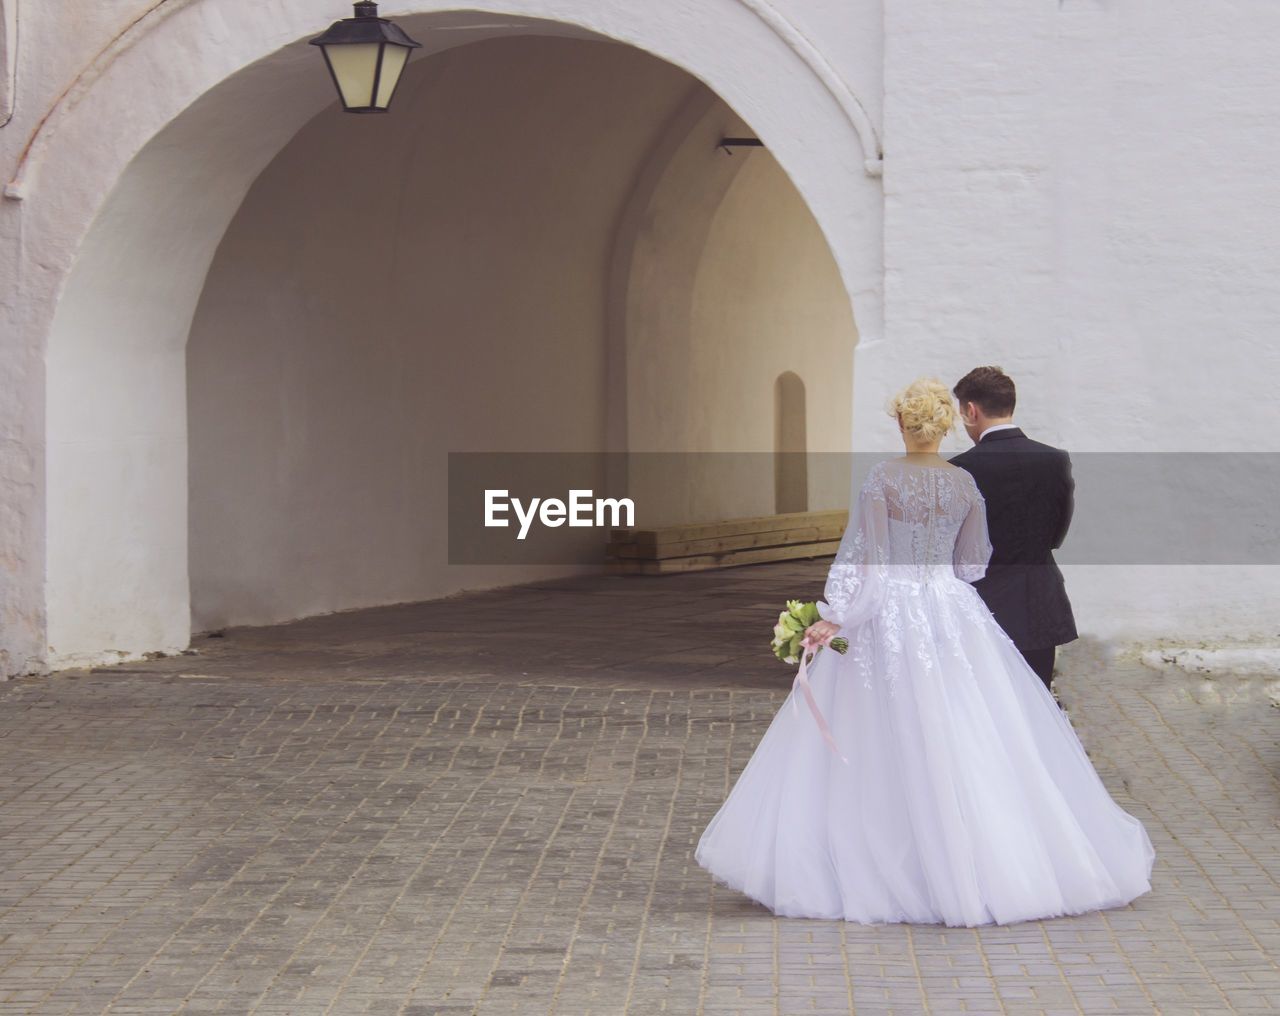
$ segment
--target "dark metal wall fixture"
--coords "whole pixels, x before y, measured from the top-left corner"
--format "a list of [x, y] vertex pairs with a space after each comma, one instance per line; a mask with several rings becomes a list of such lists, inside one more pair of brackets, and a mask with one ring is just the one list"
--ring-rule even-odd
[[729, 137], [724, 137], [721, 141], [718, 147], [724, 150], [726, 154], [733, 155], [732, 149], [736, 147], [765, 147], [763, 141], [757, 138]]

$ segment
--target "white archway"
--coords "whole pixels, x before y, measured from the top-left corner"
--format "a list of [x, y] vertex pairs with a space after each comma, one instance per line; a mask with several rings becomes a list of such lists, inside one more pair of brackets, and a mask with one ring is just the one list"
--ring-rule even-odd
[[[302, 123], [333, 102], [331, 87], [306, 39], [343, 12], [339, 7], [321, 19], [310, 5], [170, 0], [171, 14], [146, 27], [71, 92], [30, 147], [23, 175], [6, 193], [23, 199], [26, 334], [47, 335], [44, 604], [32, 606], [47, 633], [40, 651], [48, 666], [66, 666], [184, 648], [189, 638], [186, 489], [185, 342], [197, 298], [216, 245], [253, 179]], [[813, 212], [853, 300], [863, 342], [880, 336], [881, 216], [874, 135], [860, 109], [803, 39], [761, 0], [607, 2], [596, 0], [509, 0], [459, 12], [441, 4], [414, 1], [391, 13], [415, 36], [437, 50], [505, 32], [602, 37], [634, 46], [689, 71], [723, 97], [760, 134]], [[173, 60], [174, 52], [197, 53], [200, 59]]]

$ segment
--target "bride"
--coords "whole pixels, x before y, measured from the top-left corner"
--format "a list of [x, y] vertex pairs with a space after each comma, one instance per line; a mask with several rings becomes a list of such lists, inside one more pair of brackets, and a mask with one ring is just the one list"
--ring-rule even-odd
[[1059, 706], [969, 584], [983, 576], [990, 553], [984, 502], [969, 473], [942, 460], [936, 450], [957, 416], [948, 390], [938, 381], [918, 379], [892, 402], [907, 454], [873, 466], [857, 498], [818, 606], [822, 618], [806, 635], [823, 645], [838, 632], [850, 643], [845, 655], [823, 648], [809, 667], [812, 693], [847, 764], [828, 749], [811, 714], [784, 701], [728, 796], [701, 835], [694, 857], [714, 878], [783, 916], [973, 926], [1073, 914], [1125, 904], [1149, 890], [1154, 851], [1143, 825], [1113, 802]]

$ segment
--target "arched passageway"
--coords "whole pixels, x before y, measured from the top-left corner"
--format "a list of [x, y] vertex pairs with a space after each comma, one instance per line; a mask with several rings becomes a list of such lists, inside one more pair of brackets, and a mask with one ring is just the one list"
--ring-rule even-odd
[[[401, 85], [395, 114], [371, 128], [330, 109], [302, 128], [255, 181], [214, 256], [188, 340], [192, 624], [196, 630], [281, 620], [337, 609], [416, 600], [575, 568], [449, 565], [446, 453], [459, 451], [590, 452], [606, 450], [606, 415], [615, 398], [627, 408], [621, 451], [772, 451], [771, 386], [780, 367], [798, 366], [822, 395], [813, 426], [835, 450], [848, 438], [850, 372], [816, 367], [849, 361], [855, 333], [848, 300], [821, 232], [775, 159], [763, 148], [727, 153], [717, 142], [750, 130], [726, 104], [685, 72], [632, 48], [594, 41], [522, 36], [458, 47], [416, 64]], [[635, 493], [667, 522], [771, 513], [771, 477], [714, 467], [738, 461], [708, 456], [681, 488], [667, 483]], [[585, 554], [599, 563], [604, 534], [582, 533]], [[621, 303], [617, 334], [607, 335], [610, 293]], [[637, 184], [637, 167], [652, 168], [652, 182]]]
[[[682, 358], [713, 365], [728, 334], [740, 343], [735, 363], [763, 378], [760, 449], [772, 447], [771, 386], [780, 369], [756, 302], [724, 298], [817, 244], [826, 262], [812, 278], [838, 293], [810, 334], [845, 337], [836, 404], [847, 415], [852, 343], [851, 283], [874, 284], [877, 222], [866, 222], [867, 244], [832, 243], [877, 186], [860, 172], [855, 201], [822, 184], [819, 163], [862, 166], [862, 138], [821, 82], [802, 75], [793, 49], [764, 40], [797, 79], [794, 96], [820, 122], [843, 125], [819, 150], [782, 127], [784, 110], [749, 81], [711, 91], [720, 69], [677, 66], [676, 25], [639, 16], [604, 40], [582, 25], [499, 17], [470, 28], [453, 15], [426, 13], [404, 22], [420, 38], [454, 20], [449, 44], [417, 61], [390, 118], [343, 118], [322, 94], [300, 39], [219, 80], [136, 152], [99, 208], [57, 302], [49, 340], [47, 496], [47, 631], [49, 663], [63, 665], [182, 648], [195, 626], [268, 621], [511, 580], [489, 571], [486, 582], [428, 567], [444, 536], [431, 525], [428, 466], [451, 422], [473, 447], [638, 447], [663, 440], [646, 417], [662, 393], [665, 422], [743, 381], [739, 374], [694, 392], [650, 383], [641, 366]], [[699, 156], [719, 174], [719, 201], [697, 203], [706, 221], [681, 224], [681, 186]], [[759, 133], [771, 150], [742, 157], [706, 150], [705, 138], [733, 124]], [[703, 251], [678, 289], [656, 285], [667, 253], [653, 238], [665, 228], [669, 243]], [[517, 436], [483, 402], [493, 391], [522, 392]], [[784, 246], [746, 248], [755, 215], [784, 227]], [[521, 68], [535, 74], [544, 93], [511, 102]], [[432, 390], [425, 381], [472, 362], [486, 369]], [[676, 330], [664, 328], [665, 297], [685, 305]], [[422, 116], [408, 130], [395, 118], [417, 98]], [[688, 416], [682, 434], [715, 441]], [[703, 425], [724, 426], [725, 417], [703, 411]]]

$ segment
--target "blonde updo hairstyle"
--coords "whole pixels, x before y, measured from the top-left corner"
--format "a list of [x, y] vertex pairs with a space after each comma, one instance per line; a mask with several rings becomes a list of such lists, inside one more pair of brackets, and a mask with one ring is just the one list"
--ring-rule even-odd
[[888, 407], [889, 415], [896, 417], [900, 422], [904, 432], [921, 442], [930, 442], [940, 439], [952, 429], [958, 415], [949, 390], [942, 382], [934, 378], [919, 378], [893, 396]]

